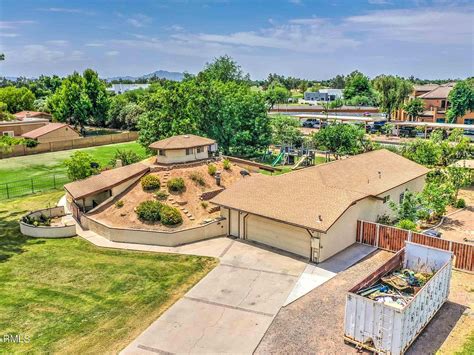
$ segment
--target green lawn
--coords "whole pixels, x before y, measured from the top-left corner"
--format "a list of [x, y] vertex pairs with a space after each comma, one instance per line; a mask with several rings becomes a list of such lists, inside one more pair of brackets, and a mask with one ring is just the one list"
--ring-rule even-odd
[[[62, 151], [10, 158], [0, 160], [0, 183], [19, 180], [44, 175], [49, 175], [54, 172], [61, 173], [65, 173], [65, 168], [62, 163], [72, 154], [77, 150]], [[78, 149], [86, 152], [92, 155], [95, 161], [103, 166], [107, 165], [114, 155], [117, 149], [126, 150], [132, 150], [144, 158], [147, 156], [144, 148], [136, 142], [121, 143], [88, 148]]]
[[[279, 175], [287, 173], [293, 171], [292, 168], [293, 165], [278, 165], [274, 167], [277, 168], [281, 169], [280, 171], [276, 171], [273, 173], [261, 169], [260, 172], [261, 173], [267, 175]], [[315, 165], [317, 165], [322, 164], [326, 162], [324, 157], [316, 156], [315, 159]]]
[[18, 219], [27, 211], [44, 207], [49, 203], [55, 203], [63, 193], [56, 191], [40, 195], [0, 202], [0, 334], [11, 334], [31, 337], [31, 342], [22, 344], [2, 343], [0, 347], [2, 353], [32, 352], [37, 353], [59, 352], [64, 353], [117, 353], [139, 334], [167, 308], [216, 265], [216, 259], [204, 257], [121, 251], [96, 247], [79, 238], [52, 240], [26, 238], [19, 233]]

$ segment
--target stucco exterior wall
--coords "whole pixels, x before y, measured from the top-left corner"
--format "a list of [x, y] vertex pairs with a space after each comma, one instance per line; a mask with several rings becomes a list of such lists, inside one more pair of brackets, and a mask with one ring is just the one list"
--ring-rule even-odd
[[156, 163], [168, 164], [188, 162], [198, 160], [206, 159], [209, 157], [208, 148], [207, 146], [203, 146], [204, 151], [200, 153], [197, 153], [197, 148], [192, 148], [193, 152], [192, 154], [186, 155], [186, 149], [172, 150], [164, 150], [165, 155], [159, 155], [159, 150], [157, 153]]
[[151, 245], [170, 246], [170, 247], [226, 235], [224, 222], [219, 220], [203, 225], [192, 228], [173, 231], [159, 231], [132, 229], [125, 229], [115, 228], [93, 219], [88, 216], [83, 215], [81, 218], [81, 224], [90, 230], [112, 241], [117, 242], [134, 243]]
[[18, 122], [20, 123], [13, 122], [3, 123], [3, 121], [0, 125], [0, 136], [3, 135], [3, 132], [9, 132], [13, 131], [15, 137], [21, 136], [23, 134], [44, 126], [45, 125], [49, 123], [48, 121], [40, 122], [42, 121], [38, 122]]
[[[393, 216], [393, 212], [389, 206], [389, 202], [383, 203], [383, 201], [370, 197], [362, 200], [347, 209], [345, 213], [333, 224], [325, 234], [321, 233], [321, 237], [320, 262], [328, 258], [352, 244], [356, 242], [356, 225], [358, 219], [375, 222], [378, 216], [385, 214]], [[389, 195], [391, 200], [398, 204], [400, 194], [408, 190], [412, 192], [420, 192], [423, 188], [426, 176], [422, 176], [407, 183], [399, 186], [377, 196], [382, 198]]]
[[[36, 226], [24, 223], [22, 220], [20, 223], [20, 230], [22, 234], [27, 236], [41, 238], [60, 238], [71, 237], [76, 235], [76, 225], [74, 224], [63, 226]], [[58, 206], [53, 208], [40, 210], [27, 214], [33, 217], [37, 217], [43, 214], [49, 217], [59, 217], [65, 215], [65, 210], [64, 206]]]
[[79, 133], [78, 133], [69, 127], [66, 126], [55, 130], [37, 138], [38, 143], [46, 143], [65, 140], [71, 139], [75, 139], [80, 138], [80, 137]]

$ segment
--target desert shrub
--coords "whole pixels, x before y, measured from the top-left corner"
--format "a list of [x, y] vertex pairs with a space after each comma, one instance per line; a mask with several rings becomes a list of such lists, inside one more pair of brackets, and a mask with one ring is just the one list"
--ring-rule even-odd
[[209, 203], [205, 201], [202, 201], [201, 204], [201, 206], [205, 209], [208, 207]]
[[464, 199], [461, 198], [456, 201], [455, 206], [457, 208], [464, 208], [466, 207], [466, 203]]
[[380, 224], [388, 225], [392, 225], [392, 221], [390, 216], [386, 214], [381, 215], [377, 216], [377, 218], [376, 222]]
[[33, 148], [37, 146], [38, 145], [38, 141], [37, 141], [33, 139], [26, 139], [24, 143], [26, 147], [31, 148]]
[[156, 199], [157, 198], [159, 200], [166, 200], [169, 195], [166, 191], [161, 190], [157, 191], [154, 195]]
[[160, 188], [160, 181], [158, 177], [154, 175], [147, 175], [141, 178], [141, 182], [142, 188], [146, 191], [148, 191], [155, 190]]
[[206, 184], [204, 178], [201, 173], [197, 172], [192, 172], [189, 176], [191, 180], [195, 182], [199, 185], [201, 186], [205, 186]]
[[137, 206], [136, 211], [137, 215], [140, 220], [151, 222], [155, 222], [160, 220], [160, 215], [162, 206], [163, 206], [160, 202], [156, 201], [148, 200], [150, 201], [146, 201], [142, 202]]
[[217, 168], [214, 164], [209, 164], [208, 167], [208, 171], [209, 175], [214, 176], [216, 174]]
[[181, 178], [173, 178], [169, 180], [167, 184], [168, 190], [171, 192], [175, 192], [179, 193], [184, 191], [185, 189], [185, 183], [183, 179]]
[[125, 205], [124, 204], [123, 200], [119, 200], [115, 202], [115, 207], [117, 208], [121, 208]]
[[178, 209], [175, 208], [167, 205], [162, 205], [160, 213], [161, 219], [161, 223], [164, 225], [175, 225], [183, 222], [181, 214]]
[[140, 156], [132, 150], [122, 150], [118, 149], [109, 164], [110, 165], [114, 167], [116, 166], [116, 162], [117, 160], [121, 160], [123, 166], [129, 165], [140, 161]]
[[226, 170], [230, 170], [231, 168], [231, 163], [228, 159], [224, 159], [223, 162], [223, 168]]
[[42, 226], [50, 226], [51, 224], [51, 218], [43, 214], [38, 215], [40, 216], [24, 216], [22, 219], [23, 222], [27, 224], [37, 226], [35, 227]]
[[396, 226], [399, 228], [415, 231], [417, 231], [417, 227], [416, 223], [412, 221], [407, 219], [403, 219], [398, 222]]

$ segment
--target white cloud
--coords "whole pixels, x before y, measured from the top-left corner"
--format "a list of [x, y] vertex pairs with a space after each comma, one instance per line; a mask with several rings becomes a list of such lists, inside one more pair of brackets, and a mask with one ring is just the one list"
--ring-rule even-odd
[[119, 55], [120, 52], [115, 50], [111, 50], [113, 51], [108, 51], [104, 53], [108, 56], [115, 56]]
[[0, 21], [0, 29], [14, 29], [20, 27], [24, 25], [34, 24], [38, 23], [36, 21], [26, 20], [21, 20], [17, 21]]
[[58, 13], [65, 13], [78, 14], [88, 15], [92, 15], [96, 14], [94, 12], [83, 9], [77, 8], [72, 8], [54, 7], [50, 7], [48, 8], [38, 9], [41, 11], [53, 12]]
[[20, 36], [19, 34], [15, 33], [10, 33], [2, 32], [1, 34], [0, 32], [0, 37], [10, 38], [14, 38]]
[[131, 25], [138, 28], [144, 27], [149, 24], [150, 24], [152, 20], [151, 17], [148, 16], [143, 14], [137, 14], [133, 16], [126, 19], [128, 20], [125, 21]]
[[369, 5], [370, 4], [377, 5], [384, 5], [392, 3], [388, 0], [368, 0]]
[[65, 46], [69, 45], [69, 41], [65, 40], [49, 40], [45, 42], [50, 45], [59, 46]]
[[85, 43], [85, 46], [88, 47], [103, 47], [104, 45], [103, 43], [95, 42], [91, 42], [89, 43]]
[[290, 3], [297, 5], [301, 5], [302, 3], [302, 1], [300, 0], [289, 0]]

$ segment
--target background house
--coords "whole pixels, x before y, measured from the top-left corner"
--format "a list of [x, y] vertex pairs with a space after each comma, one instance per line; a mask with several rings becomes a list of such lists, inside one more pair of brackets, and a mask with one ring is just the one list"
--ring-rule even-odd
[[16, 137], [21, 136], [26, 133], [49, 124], [49, 121], [46, 119], [30, 119], [23, 121], [18, 120], [8, 121], [0, 121], [0, 136], [7, 136]]
[[21, 121], [28, 121], [40, 119], [45, 119], [49, 121], [51, 121], [52, 117], [52, 115], [48, 113], [44, 112], [32, 111], [21, 111], [14, 114], [16, 120]]
[[36, 129], [23, 134], [22, 135], [23, 138], [33, 139], [40, 143], [46, 143], [63, 140], [80, 138], [80, 134], [70, 126], [66, 124], [62, 123], [50, 123], [48, 124]]
[[169, 164], [182, 163], [202, 160], [207, 159], [215, 152], [217, 152], [217, 145], [215, 140], [190, 134], [191, 135], [179, 135], [168, 138], [152, 143], [149, 148], [157, 151], [156, 163], [161, 164]]
[[389, 207], [389, 200], [399, 203], [406, 190], [421, 191], [424, 185], [425, 177], [429, 170], [424, 167], [387, 150], [378, 150], [345, 159], [277, 176], [266, 176], [258, 175], [246, 178], [231, 186], [210, 201], [221, 207], [221, 215], [226, 218], [228, 235], [261, 243], [299, 255], [316, 262], [323, 261], [354, 243], [356, 239], [357, 220], [376, 221], [378, 216], [393, 213]]
[[304, 93], [304, 100], [309, 101], [333, 101], [337, 99], [341, 99], [343, 96], [343, 91], [340, 89], [321, 89], [315, 92], [310, 92], [308, 91]]
[[128, 91], [140, 89], [147, 89], [149, 86], [149, 84], [122, 84], [118, 83], [120, 84], [112, 84], [112, 86], [108, 88], [107, 87], [107, 91], [113, 92], [116, 94], [121, 94]]

